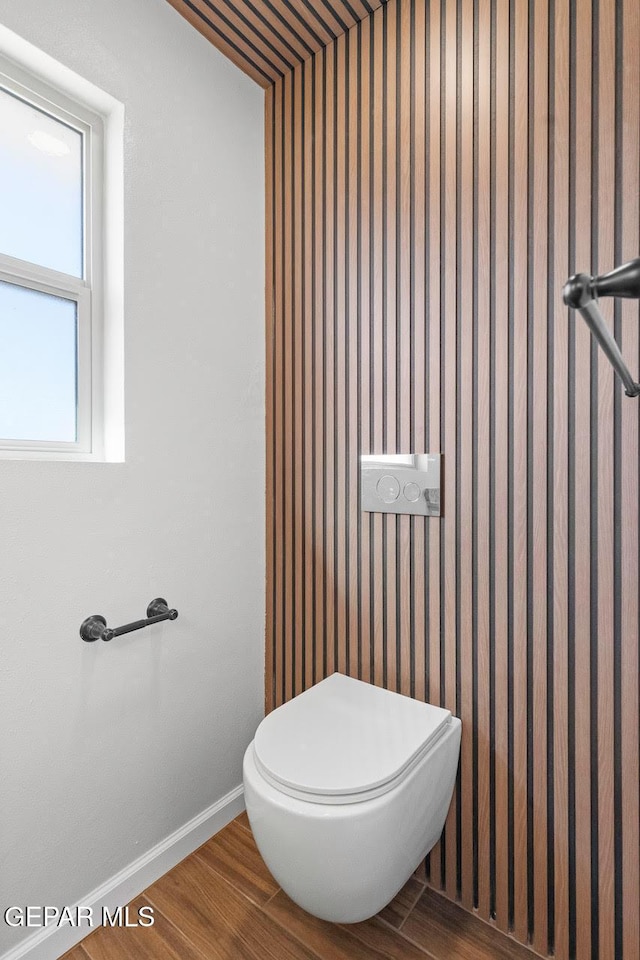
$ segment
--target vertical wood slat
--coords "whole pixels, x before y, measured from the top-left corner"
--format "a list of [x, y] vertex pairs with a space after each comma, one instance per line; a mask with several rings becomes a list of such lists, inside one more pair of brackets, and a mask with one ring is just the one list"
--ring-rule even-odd
[[[383, 305], [384, 371], [383, 390], [385, 451], [397, 450], [398, 431], [396, 397], [397, 373], [397, 213], [397, 167], [398, 163], [397, 112], [396, 38], [398, 5], [394, 3], [383, 8], [383, 24], [386, 29], [383, 68], [383, 91], [385, 111], [384, 124], [384, 188], [385, 192], [384, 217]], [[397, 689], [397, 587], [398, 537], [399, 519], [392, 515], [385, 515], [383, 519], [384, 564], [385, 568], [384, 593], [385, 617], [384, 627], [385, 647], [384, 651], [385, 685], [391, 689]]]
[[[426, 267], [429, 295], [425, 305], [428, 346], [426, 361], [428, 373], [427, 450], [441, 450], [441, 357], [442, 341], [441, 318], [441, 266], [442, 252], [441, 239], [443, 174], [441, 162], [442, 141], [441, 134], [443, 86], [441, 80], [443, 69], [441, 50], [442, 30], [441, 5], [433, 2], [429, 7], [426, 27], [429, 64], [427, 111], [428, 135], [426, 141], [427, 156], [428, 258]], [[429, 643], [427, 701], [442, 706], [441, 671], [442, 597], [441, 580], [441, 555], [443, 519], [434, 525], [427, 521], [428, 584], [429, 607], [428, 614], [428, 633]], [[429, 874], [431, 883], [438, 889], [442, 884], [442, 850], [440, 840], [429, 856]]]
[[[458, 388], [457, 365], [457, 283], [456, 272], [457, 250], [457, 37], [457, 6], [450, 3], [444, 5], [442, 27], [444, 38], [444, 103], [443, 132], [444, 136], [443, 246], [441, 253], [444, 274], [442, 310], [448, 318], [441, 333], [442, 347], [442, 375], [446, 388], [441, 407], [442, 432], [441, 444], [447, 455], [444, 473], [444, 505], [442, 557], [444, 581], [441, 585], [443, 592], [442, 630], [444, 635], [444, 694], [443, 705], [457, 715], [457, 618], [456, 569], [457, 451], [456, 392]], [[448, 815], [443, 839], [445, 850], [445, 890], [453, 899], [458, 892], [456, 831], [458, 791], [456, 787]]]
[[527, 536], [527, 408], [528, 342], [528, 260], [527, 237], [528, 159], [528, 10], [525, 4], [515, 3], [513, 16], [512, 117], [512, 153], [510, 158], [513, 193], [511, 198], [512, 222], [511, 228], [512, 270], [511, 311], [512, 335], [510, 376], [511, 412], [511, 569], [510, 617], [513, 703], [511, 711], [513, 764], [512, 774], [513, 808], [513, 927], [517, 938], [524, 943], [527, 938], [527, 819], [527, 745], [528, 699], [527, 681], [528, 631], [527, 587], [528, 575]]
[[[336, 531], [344, 531], [346, 522], [346, 498], [347, 494], [346, 473], [347, 452], [346, 447], [346, 337], [349, 321], [347, 307], [345, 265], [346, 221], [346, 141], [346, 38], [343, 33], [336, 42], [335, 118], [336, 181], [335, 266], [335, 385], [335, 428], [334, 441], [336, 454], [335, 465], [335, 475]], [[346, 611], [347, 604], [346, 567], [347, 537], [338, 534], [335, 546], [336, 560], [335, 630], [337, 638], [345, 638], [337, 646], [336, 669], [343, 673], [347, 672], [347, 644]]]
[[315, 487], [314, 510], [315, 585], [314, 634], [315, 651], [314, 664], [315, 680], [320, 680], [324, 673], [325, 556], [326, 558], [324, 495], [325, 478], [324, 465], [324, 428], [325, 418], [324, 399], [325, 395], [324, 376], [324, 219], [323, 185], [325, 181], [324, 71], [326, 55], [324, 51], [314, 59], [314, 78], [315, 94], [313, 126], [314, 161], [315, 165], [314, 229], [314, 368], [313, 377], [315, 404], [314, 419], [314, 483]]
[[[273, 538], [269, 552], [268, 668], [276, 704], [336, 668], [446, 706], [464, 717], [461, 774], [443, 840], [428, 858], [428, 881], [543, 955], [636, 959], [640, 878], [638, 868], [638, 414], [634, 402], [616, 396], [611, 369], [561, 302], [561, 285], [571, 269], [606, 269], [639, 253], [638, 64], [626, 71], [640, 36], [638, 0], [592, 4], [460, 0], [456, 4], [392, 1], [273, 88], [271, 169], [273, 178], [273, 258], [273, 383], [266, 407], [274, 453], [268, 472]], [[444, 517], [426, 522], [357, 512], [358, 453], [409, 448], [445, 453]], [[637, 305], [625, 304], [615, 313], [626, 358], [640, 369]], [[605, 301], [602, 309], [613, 324], [613, 306]], [[586, 142], [577, 150], [577, 123]]]
[[323, 334], [325, 363], [324, 376], [324, 405], [325, 409], [324, 446], [325, 485], [324, 513], [325, 535], [324, 649], [326, 674], [332, 674], [336, 668], [335, 659], [335, 615], [336, 593], [339, 588], [334, 573], [336, 560], [335, 545], [335, 431], [336, 427], [335, 392], [335, 259], [335, 141], [336, 137], [335, 96], [336, 48], [334, 44], [325, 49], [325, 100], [324, 104], [325, 126], [324, 152], [325, 156], [324, 248], [324, 286], [323, 297], [324, 329]]
[[346, 254], [348, 269], [347, 294], [348, 329], [347, 336], [347, 359], [348, 389], [347, 394], [348, 440], [347, 453], [348, 535], [346, 539], [348, 570], [347, 584], [348, 598], [348, 630], [349, 644], [348, 673], [358, 678], [362, 655], [360, 631], [360, 588], [361, 576], [358, 568], [360, 536], [359, 527], [359, 390], [360, 319], [358, 312], [359, 277], [358, 270], [358, 254], [361, 235], [358, 211], [358, 206], [361, 201], [358, 147], [360, 82], [358, 71], [361, 32], [359, 28], [347, 35], [347, 90], [349, 114], [347, 167], [348, 171], [348, 247]]
[[[361, 50], [359, 84], [360, 98], [359, 122], [360, 217], [360, 259], [358, 263], [358, 277], [360, 349], [360, 450], [354, 451], [354, 455], [371, 453], [370, 441], [372, 418], [371, 391], [371, 360], [372, 350], [370, 338], [371, 320], [371, 232], [372, 214], [370, 198], [371, 180], [371, 161], [370, 150], [371, 128], [371, 99], [372, 93], [369, 82], [371, 61], [371, 37], [374, 21], [371, 17], [361, 27]], [[361, 619], [360, 623], [361, 679], [371, 682], [373, 678], [372, 663], [373, 622], [371, 614], [371, 568], [372, 564], [370, 530], [371, 524], [369, 515], [360, 514], [361, 548], [359, 575]]]
[[508, 833], [508, 775], [509, 769], [508, 746], [508, 712], [505, 708], [508, 689], [508, 537], [509, 457], [508, 450], [509, 428], [508, 418], [509, 284], [509, 251], [508, 222], [503, 212], [509, 209], [509, 165], [508, 146], [509, 124], [509, 65], [506, 53], [509, 48], [509, 0], [496, 0], [495, 9], [494, 72], [494, 168], [492, 173], [495, 195], [492, 214], [493, 243], [494, 357], [493, 444], [494, 449], [493, 546], [493, 584], [494, 676], [494, 792], [495, 919], [498, 927], [505, 931], [509, 929], [509, 869], [510, 841]]
[[[593, 704], [596, 714], [597, 811], [592, 809], [591, 815], [597, 822], [598, 887], [591, 892], [597, 903], [598, 924], [592, 935], [597, 940], [599, 960], [615, 960], [614, 853], [614, 732], [613, 728], [614, 660], [614, 565], [611, 561], [614, 551], [614, 431], [603, 429], [602, 425], [612, 420], [614, 413], [614, 376], [612, 368], [600, 350], [597, 359], [596, 408], [592, 413], [597, 425], [594, 446], [597, 462], [595, 474], [594, 522], [597, 539], [597, 585], [596, 654], [592, 661], [596, 671], [597, 699]], [[593, 269], [600, 273], [615, 263], [615, 164], [616, 138], [615, 129], [616, 95], [615, 70], [611, 68], [616, 58], [616, 0], [600, 0], [596, 34], [598, 67], [597, 88], [594, 107], [595, 127], [593, 134], [596, 160], [593, 172], [593, 215], [597, 217]], [[601, 302], [603, 316], [613, 330], [613, 301]]]
[[[335, 517], [336, 531], [344, 530], [346, 521], [346, 443], [347, 439], [346, 420], [346, 337], [349, 321], [347, 309], [345, 264], [346, 222], [347, 215], [346, 200], [346, 179], [347, 175], [346, 158], [346, 38], [344, 34], [336, 40], [335, 111], [335, 169], [336, 211], [335, 234], [336, 241], [335, 256], [335, 336], [334, 359], [335, 381], [334, 387], [336, 404], [334, 445], [335, 451]], [[346, 581], [346, 537], [337, 534], [335, 549], [335, 575], [337, 587], [335, 598], [335, 637], [345, 637], [345, 642], [336, 644], [336, 668], [343, 673], [347, 672]]]
[[274, 298], [274, 271], [275, 267], [274, 248], [275, 235], [272, 228], [274, 213], [273, 195], [275, 174], [273, 145], [274, 133], [274, 96], [275, 90], [273, 85], [265, 91], [265, 221], [270, 227], [265, 233], [265, 367], [266, 373], [265, 396], [265, 546], [266, 568], [265, 598], [266, 614], [265, 661], [265, 714], [273, 707], [274, 686], [273, 682], [275, 637], [273, 633], [274, 619], [274, 572], [273, 555], [275, 536], [274, 476], [275, 472], [274, 456], [275, 446], [274, 429], [275, 413], [274, 404], [275, 374], [274, 351], [275, 321]]
[[283, 391], [282, 374], [284, 362], [283, 289], [284, 266], [283, 251], [283, 221], [284, 217], [283, 178], [283, 153], [284, 125], [283, 110], [284, 86], [280, 85], [279, 89], [275, 87], [274, 126], [275, 130], [274, 183], [274, 217], [273, 224], [274, 246], [274, 316], [273, 320], [274, 360], [273, 384], [274, 402], [273, 426], [274, 440], [274, 475], [273, 482], [274, 504], [274, 547], [272, 577], [275, 600], [273, 621], [271, 625], [273, 641], [274, 683], [272, 706], [277, 706], [283, 701], [282, 678], [283, 674], [284, 626], [284, 571], [283, 504], [284, 474], [283, 465], [284, 448], [283, 425]]
[[551, 181], [552, 235], [553, 316], [550, 331], [553, 335], [552, 375], [553, 379], [553, 468], [552, 485], [554, 521], [552, 554], [553, 594], [553, 811], [554, 823], [553, 865], [554, 887], [553, 905], [555, 922], [553, 937], [555, 953], [560, 960], [569, 958], [569, 915], [570, 893], [569, 860], [569, 762], [568, 589], [569, 568], [568, 514], [568, 322], [559, 287], [563, 278], [568, 276], [569, 223], [568, 210], [569, 188], [569, 0], [558, 0], [553, 11], [553, 69], [552, 112], [553, 120], [551, 161], [554, 175]]
[[549, 11], [545, 4], [536, 4], [534, 19], [531, 109], [532, 128], [530, 160], [532, 164], [530, 206], [532, 221], [531, 277], [530, 282], [532, 311], [531, 430], [530, 456], [534, 459], [529, 466], [532, 485], [530, 527], [532, 567], [530, 580], [533, 594], [531, 653], [532, 673], [530, 688], [532, 692], [531, 716], [533, 756], [528, 759], [532, 766], [532, 783], [533, 889], [529, 892], [533, 908], [532, 923], [532, 942], [538, 953], [545, 954], [548, 947], [548, 821], [548, 736], [548, 672], [547, 650], [548, 600], [547, 594], [548, 556], [547, 478], [548, 474], [547, 420], [548, 412], [548, 339], [546, 319], [548, 291], [548, 238], [551, 227], [548, 216], [548, 189], [549, 115], [548, 63]]
[[[399, 115], [397, 121], [398, 160], [397, 179], [398, 183], [397, 216], [399, 223], [397, 242], [397, 261], [398, 349], [396, 402], [399, 414], [397, 449], [408, 450], [412, 447], [412, 421], [413, 389], [411, 377], [411, 283], [412, 221], [411, 169], [412, 155], [411, 128], [411, 62], [413, 39], [411, 28], [412, 0], [401, 0], [398, 4], [397, 45], [397, 98]], [[398, 548], [397, 569], [399, 585], [398, 608], [398, 671], [397, 690], [406, 695], [410, 695], [412, 682], [411, 624], [411, 549], [415, 524], [410, 516], [401, 516], [398, 522]]]
[[[574, 316], [573, 333], [573, 364], [570, 368], [571, 424], [573, 435], [570, 439], [570, 504], [573, 532], [570, 549], [573, 589], [569, 628], [575, 693], [574, 701], [573, 743], [574, 753], [573, 778], [574, 849], [575, 923], [575, 950], [578, 957], [589, 953], [592, 933], [591, 846], [591, 795], [584, 785], [591, 783], [591, 640], [590, 601], [591, 592], [590, 411], [591, 342], [588, 328]], [[592, 11], [587, 5], [579, 17], [574, 17], [574, 55], [572, 67], [572, 122], [574, 132], [579, 124], [581, 142], [591, 143], [591, 99], [590, 66], [592, 59]], [[581, 269], [576, 264], [591, 263], [591, 206], [592, 176], [590, 151], [580, 151], [580, 163], [577, 163], [579, 145], [573, 144], [570, 222], [573, 234], [569, 239], [574, 251], [574, 263], [570, 263], [571, 272]]]
[[294, 619], [294, 478], [295, 462], [293, 429], [294, 415], [294, 282], [293, 226], [294, 197], [293, 180], [293, 141], [294, 133], [291, 122], [293, 106], [293, 76], [290, 72], [283, 80], [283, 183], [284, 197], [283, 250], [284, 269], [283, 298], [283, 365], [282, 370], [283, 402], [283, 504], [284, 526], [283, 539], [284, 565], [283, 579], [284, 599], [282, 634], [284, 639], [283, 656], [284, 673], [282, 694], [285, 701], [293, 697], [295, 684], [294, 665], [295, 624]]
[[489, 281], [491, 266], [491, 6], [490, 0], [480, 0], [478, 7], [477, 36], [478, 56], [476, 81], [477, 89], [476, 146], [476, 207], [475, 293], [477, 298], [475, 343], [477, 431], [474, 455], [476, 475], [476, 499], [474, 505], [477, 533], [475, 565], [476, 597], [477, 695], [476, 712], [477, 759], [476, 763], [477, 791], [477, 906], [482, 916], [487, 917], [491, 911], [491, 862], [490, 841], [491, 753], [490, 732], [486, 721], [491, 711], [491, 650], [489, 604], [490, 600], [490, 447], [491, 333], [491, 286]]
[[[459, 601], [460, 662], [458, 667], [461, 696], [458, 709], [465, 731], [473, 731], [473, 674], [474, 670], [472, 597], [473, 593], [473, 498], [474, 340], [473, 332], [474, 318], [473, 261], [474, 235], [473, 231], [474, 187], [473, 65], [474, 61], [473, 0], [463, 0], [461, 5], [459, 31], [459, 138], [459, 245], [457, 267], [459, 282], [459, 359], [460, 380], [458, 388], [459, 404], [458, 416], [460, 433], [459, 530], [455, 552], [458, 568], [457, 586]], [[465, 824], [473, 824], [473, 737], [466, 736], [466, 748], [461, 755], [461, 805], [460, 816]], [[473, 906], [473, 842], [463, 843], [459, 835], [461, 874], [459, 879], [462, 904], [469, 909]]]
[[[426, 450], [427, 365], [426, 270], [426, 201], [427, 179], [426, 157], [427, 153], [426, 90], [427, 49], [426, 44], [426, 10], [424, 4], [413, 2], [411, 9], [413, 20], [413, 62], [410, 66], [412, 87], [408, 109], [410, 113], [409, 139], [412, 145], [409, 174], [412, 197], [411, 205], [413, 257], [409, 257], [411, 314], [409, 328], [412, 341], [409, 374], [413, 386], [412, 441], [416, 450]], [[420, 700], [426, 700], [426, 664], [428, 642], [426, 568], [427, 559], [425, 549], [427, 521], [416, 518], [413, 530], [411, 563], [412, 573], [408, 601], [413, 607], [413, 634], [410, 641], [413, 651], [413, 695]]]
[[[623, 577], [620, 617], [620, 686], [617, 692], [620, 704], [618, 724], [620, 778], [617, 784], [620, 823], [616, 825], [619, 835], [621, 902], [615, 906], [622, 925], [619, 947], [625, 960], [632, 958], [640, 942], [640, 769], [638, 738], [640, 713], [638, 677], [640, 673], [639, 644], [639, 607], [637, 585], [639, 578], [639, 482], [637, 466], [640, 461], [638, 412], [623, 400], [621, 420], [622, 474], [620, 485], [621, 497], [621, 565]], [[622, 151], [620, 191], [623, 199], [620, 228], [620, 254], [623, 262], [637, 255], [640, 245], [640, 63], [636, 54], [640, 46], [640, 4], [625, 0], [622, 16], [622, 61], [624, 65], [621, 87]], [[621, 304], [621, 322], [623, 329], [623, 351], [635, 375], [640, 369], [640, 312], [637, 304], [626, 301]]]
[[[383, 36], [384, 11], [372, 21], [372, 67], [373, 87], [372, 116], [373, 131], [371, 156], [373, 192], [372, 231], [372, 268], [373, 272], [371, 314], [371, 360], [372, 370], [371, 393], [371, 415], [373, 452], [385, 451], [384, 435], [383, 383], [384, 379], [383, 324], [383, 265], [384, 251], [383, 218], [384, 214], [383, 169], [383, 72], [382, 68], [384, 35]], [[379, 588], [383, 581], [383, 554], [382, 549], [384, 517], [380, 514], [374, 514], [370, 519], [372, 529], [373, 581], [374, 588], [373, 603], [373, 660], [372, 681], [378, 685], [383, 685], [384, 673], [384, 647], [385, 631], [383, 590]]]
[[293, 303], [292, 326], [293, 390], [292, 416], [293, 420], [293, 508], [292, 512], [293, 528], [293, 540], [292, 547], [294, 584], [292, 617], [294, 625], [294, 649], [293, 686], [294, 695], [302, 692], [303, 686], [305, 620], [304, 615], [304, 525], [303, 478], [306, 465], [304, 461], [303, 418], [304, 414], [303, 375], [304, 304], [303, 299], [303, 185], [304, 171], [303, 140], [303, 69], [293, 73], [292, 169], [293, 181]]
[[314, 378], [315, 340], [314, 286], [313, 281], [316, 260], [314, 226], [315, 178], [316, 173], [313, 131], [314, 101], [314, 61], [310, 59], [304, 63], [304, 124], [303, 128], [304, 174], [303, 221], [304, 239], [304, 366], [303, 371], [304, 415], [301, 419], [304, 441], [304, 528], [301, 532], [304, 554], [304, 634], [303, 641], [305, 653], [304, 689], [313, 685], [315, 674], [315, 610], [315, 572], [317, 541], [314, 494], [315, 470]]

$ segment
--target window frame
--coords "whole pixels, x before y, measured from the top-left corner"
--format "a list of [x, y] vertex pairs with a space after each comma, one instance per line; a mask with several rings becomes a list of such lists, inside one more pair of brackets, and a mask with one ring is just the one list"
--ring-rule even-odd
[[80, 133], [82, 137], [82, 171], [83, 217], [82, 227], [83, 265], [82, 277], [77, 277], [34, 263], [0, 253], [0, 280], [74, 301], [76, 305], [77, 357], [76, 414], [77, 441], [45, 441], [0, 439], [0, 459], [29, 459], [104, 460], [103, 375], [103, 298], [104, 162], [104, 123], [100, 115], [0, 54], [0, 88]]

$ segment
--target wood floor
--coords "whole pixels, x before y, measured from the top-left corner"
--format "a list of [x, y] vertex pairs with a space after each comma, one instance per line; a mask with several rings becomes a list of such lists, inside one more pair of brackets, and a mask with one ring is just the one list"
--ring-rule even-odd
[[417, 876], [412, 877], [397, 896], [376, 918], [354, 925], [335, 925], [315, 919], [296, 906], [275, 883], [256, 849], [246, 814], [243, 814], [130, 903], [129, 915], [133, 922], [141, 905], [153, 906], [155, 922], [151, 927], [100, 927], [65, 956], [65, 960], [271, 960], [532, 960], [536, 955], [426, 887]]

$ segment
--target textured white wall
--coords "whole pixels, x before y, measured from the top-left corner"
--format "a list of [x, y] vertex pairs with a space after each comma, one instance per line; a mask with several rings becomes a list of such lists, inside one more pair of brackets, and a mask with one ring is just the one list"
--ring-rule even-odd
[[[264, 590], [263, 131], [263, 91], [221, 56], [163, 0], [0, 0], [0, 22], [125, 103], [125, 281], [126, 463], [120, 464], [0, 461], [0, 901], [4, 904], [73, 904], [241, 782], [241, 756], [262, 714]], [[111, 626], [143, 616], [147, 602], [159, 594], [180, 610], [179, 620], [104, 643], [84, 644], [77, 635], [80, 623], [88, 614], [103, 613]], [[9, 928], [0, 922], [0, 954], [30, 931]]]

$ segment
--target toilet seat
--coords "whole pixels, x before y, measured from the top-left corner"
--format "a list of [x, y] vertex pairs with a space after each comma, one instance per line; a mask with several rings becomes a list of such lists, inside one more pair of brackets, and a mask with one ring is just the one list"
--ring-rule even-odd
[[344, 804], [360, 802], [384, 795], [405, 779], [447, 729], [451, 721], [451, 711], [430, 705], [340, 674], [334, 674], [269, 714], [258, 727], [253, 745], [254, 764], [265, 780], [282, 793], [309, 802], [323, 804]]

